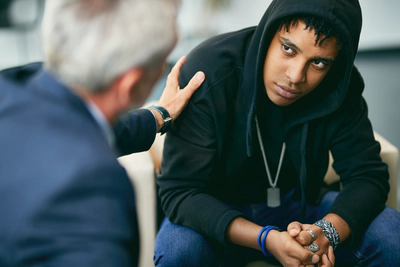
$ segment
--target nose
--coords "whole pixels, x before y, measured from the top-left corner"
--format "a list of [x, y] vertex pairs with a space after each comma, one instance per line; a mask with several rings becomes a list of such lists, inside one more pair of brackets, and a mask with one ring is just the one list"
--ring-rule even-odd
[[298, 60], [297, 61], [291, 62], [286, 71], [286, 75], [292, 84], [295, 84], [304, 82], [306, 78], [306, 65], [305, 63]]

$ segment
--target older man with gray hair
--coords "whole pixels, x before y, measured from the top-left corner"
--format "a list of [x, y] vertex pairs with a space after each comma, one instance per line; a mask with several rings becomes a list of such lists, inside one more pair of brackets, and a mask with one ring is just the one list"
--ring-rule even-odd
[[184, 89], [180, 90], [177, 77], [186, 57], [181, 58], [171, 72], [158, 106], [148, 109], [132, 111], [121, 117], [129, 108], [142, 106], [163, 71], [165, 60], [177, 41], [176, 20], [178, 0], [48, 0], [46, 6], [43, 29], [44, 64], [36, 63], [10, 69], [0, 72], [0, 163], [0, 239], [0, 266], [137, 266], [139, 246], [134, 191], [125, 171], [118, 163], [116, 157], [122, 153], [126, 154], [148, 149], [151, 145], [157, 132], [166, 132], [174, 120], [178, 117], [193, 93], [205, 78], [202, 72], [197, 73]]

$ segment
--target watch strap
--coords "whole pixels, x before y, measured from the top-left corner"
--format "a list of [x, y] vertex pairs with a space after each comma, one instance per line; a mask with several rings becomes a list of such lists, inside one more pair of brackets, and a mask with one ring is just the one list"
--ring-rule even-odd
[[170, 116], [169, 112], [164, 108], [160, 106], [153, 105], [147, 108], [150, 110], [151, 109], [158, 111], [161, 115], [163, 119], [164, 123], [160, 130], [161, 135], [162, 135], [168, 131], [171, 127], [172, 123], [172, 119]]

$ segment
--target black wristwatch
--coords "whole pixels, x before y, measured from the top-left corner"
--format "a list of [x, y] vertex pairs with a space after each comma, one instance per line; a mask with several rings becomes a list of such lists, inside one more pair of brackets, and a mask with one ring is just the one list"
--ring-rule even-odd
[[161, 115], [164, 121], [164, 123], [160, 130], [161, 135], [162, 135], [168, 131], [171, 127], [172, 123], [172, 119], [170, 116], [169, 112], [164, 108], [160, 106], [157, 106], [153, 105], [147, 108], [149, 109], [153, 109], [159, 112]]

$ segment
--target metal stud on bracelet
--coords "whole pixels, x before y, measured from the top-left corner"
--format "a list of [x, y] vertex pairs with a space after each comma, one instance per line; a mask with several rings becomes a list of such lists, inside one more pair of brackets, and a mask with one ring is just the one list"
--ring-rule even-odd
[[330, 246], [332, 246], [334, 250], [336, 249], [340, 242], [340, 237], [336, 229], [329, 221], [322, 219], [318, 221], [313, 224], [316, 225], [322, 228], [323, 232], [330, 242]]

